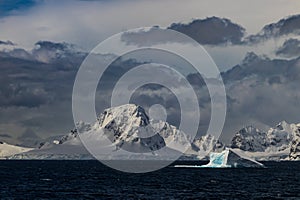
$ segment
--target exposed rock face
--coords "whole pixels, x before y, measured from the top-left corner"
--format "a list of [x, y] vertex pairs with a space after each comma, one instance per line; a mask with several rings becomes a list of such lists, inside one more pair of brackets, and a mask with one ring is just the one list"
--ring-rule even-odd
[[259, 151], [263, 151], [265, 150], [267, 145], [266, 138], [266, 133], [264, 133], [257, 129], [252, 126], [247, 126], [236, 133], [232, 140], [231, 145], [232, 148], [238, 148], [244, 151], [252, 151], [250, 152]]
[[[132, 152], [143, 153], [155, 151], [166, 146], [164, 139], [152, 126], [148, 117], [145, 111], [142, 107], [132, 104], [124, 105], [107, 109], [101, 114], [98, 120], [101, 128], [102, 128], [104, 133], [111, 141], [115, 145], [117, 150], [121, 148], [128, 151]], [[167, 127], [167, 132], [172, 132], [171, 127]]]
[[225, 145], [218, 140], [213, 136], [208, 134], [209, 135], [205, 135], [199, 138], [194, 140], [192, 144], [193, 151], [194, 150], [198, 152], [200, 151], [209, 153], [209, 152], [213, 151], [214, 152], [219, 152], [225, 149]]
[[244, 151], [253, 152], [266, 152], [264, 151], [270, 152], [283, 151], [289, 149], [294, 136], [298, 129], [298, 125], [294, 124], [289, 124], [285, 121], [281, 121], [275, 128], [270, 128], [267, 132], [263, 132], [258, 129], [251, 126], [246, 127], [237, 132], [233, 138], [231, 144], [231, 148], [238, 148]]
[[290, 152], [289, 156], [290, 160], [300, 160], [300, 128], [298, 128], [298, 130], [295, 134], [294, 139], [292, 141], [291, 145]]

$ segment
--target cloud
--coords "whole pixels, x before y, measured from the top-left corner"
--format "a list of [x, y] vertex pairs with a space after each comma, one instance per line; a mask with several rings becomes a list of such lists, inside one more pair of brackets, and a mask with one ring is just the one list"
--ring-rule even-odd
[[[220, 16], [231, 20], [243, 25], [249, 33], [256, 33], [263, 25], [279, 19], [292, 13], [299, 13], [300, 9], [300, 2], [294, 1], [284, 2], [280, 0], [252, 1], [251, 5], [245, 1], [235, 0], [229, 0], [226, 2], [220, 2], [217, 0], [204, 1], [192, 0], [188, 4], [180, 0], [148, 1], [143, 0], [139, 1], [61, 1], [59, 3], [50, 1], [0, 1], [11, 6], [0, 6], [0, 13], [6, 13], [1, 17], [0, 34], [0, 38], [12, 40], [23, 48], [30, 49], [35, 42], [40, 40], [63, 41], [79, 45], [87, 49], [91, 49], [96, 46], [99, 42], [116, 33], [133, 28], [142, 27], [151, 27], [157, 25], [164, 28], [174, 22], [180, 22], [185, 25], [193, 19], [203, 19], [209, 16]], [[31, 2], [30, 6], [17, 8], [18, 4], [15, 2]], [[265, 12], [270, 9], [270, 5], [272, 5], [272, 12]]]
[[36, 60], [47, 63], [61, 62], [65, 61], [70, 62], [72, 62], [68, 64], [76, 64], [81, 61], [83, 60], [81, 59], [87, 55], [87, 53], [83, 52], [80, 48], [73, 44], [71, 44], [64, 42], [59, 43], [55, 42], [47, 41], [39, 41], [35, 43], [35, 47], [32, 51], [32, 55]]
[[34, 107], [47, 103], [47, 95], [46, 91], [41, 88], [31, 88], [23, 86], [19, 84], [9, 84], [11, 85], [6, 85], [2, 86], [1, 91], [0, 93], [2, 98], [1, 97], [0, 104], [2, 106], [19, 106], [30, 107]]
[[[64, 49], [59, 51], [52, 48], [48, 49], [44, 46], [35, 49], [31, 52], [23, 49], [15, 49], [11, 51], [0, 52], [1, 73], [0, 76], [0, 93], [2, 97], [0, 100], [0, 107], [8, 107], [12, 106], [33, 108], [52, 103], [58, 100], [70, 99], [74, 79], [77, 71], [86, 54], [84, 53], [78, 53], [77, 51], [71, 52]], [[47, 42], [47, 47], [53, 43]], [[70, 92], [66, 94], [66, 90], [70, 90]], [[58, 43], [54, 43], [55, 45], [59, 45]], [[40, 44], [45, 44], [41, 42]]]
[[[11, 135], [10, 141], [15, 140], [20, 144], [20, 136], [29, 129], [40, 137], [44, 138], [53, 135], [60, 135], [73, 128], [73, 123], [71, 101], [73, 84], [78, 69], [85, 55], [66, 48], [69, 44], [61, 46], [61, 44], [47, 42], [41, 43], [43, 47], [37, 47], [32, 51], [26, 51], [31, 57], [26, 59], [6, 51], [6, 57], [0, 57], [2, 72], [0, 76], [0, 92], [2, 97], [0, 101], [0, 130], [10, 131]], [[299, 122], [297, 105], [300, 98], [300, 93], [298, 88], [300, 77], [300, 58], [288, 60], [280, 59], [272, 59], [252, 53], [247, 54], [240, 64], [227, 71], [222, 73], [227, 92], [228, 108], [226, 123], [222, 138], [226, 141], [240, 128], [251, 123], [255, 124], [272, 125], [284, 119], [290, 122]], [[154, 103], [160, 103], [167, 106], [168, 121], [178, 126], [180, 112], [176, 98], [167, 89], [160, 86], [148, 85], [137, 90], [132, 98], [132, 103], [138, 103], [148, 108]], [[110, 105], [109, 99], [115, 82], [125, 73], [133, 67], [141, 64], [144, 61], [129, 60], [126, 56], [115, 61], [105, 73], [104, 78], [100, 80], [101, 86], [98, 86], [96, 98], [98, 113]], [[192, 85], [198, 97], [201, 114], [201, 119], [198, 134], [203, 134], [207, 129], [211, 115], [209, 94], [202, 78], [198, 75], [191, 73], [187, 73], [186, 78]], [[40, 48], [45, 55], [50, 55], [50, 62], [40, 62], [35, 55]], [[167, 81], [172, 81], [165, 78], [165, 73], [157, 74]], [[48, 52], [59, 52], [58, 56], [53, 56]], [[28, 140], [26, 144], [33, 144], [36, 140]], [[180, 69], [188, 69], [183, 62]], [[68, 66], [71, 61], [76, 64]], [[13, 127], [8, 125], [6, 124], [13, 124]]]
[[[23, 50], [29, 55], [28, 60], [13, 52], [5, 52], [7, 57], [0, 57], [2, 72], [0, 76], [0, 92], [2, 97], [0, 101], [0, 121], [3, 128], [9, 123], [13, 123], [17, 132], [13, 132], [11, 128], [7, 129], [16, 140], [20, 140], [20, 134], [29, 129], [36, 133], [40, 137], [47, 137], [51, 135], [62, 134], [73, 127], [73, 123], [71, 102], [73, 85], [78, 68], [84, 58], [85, 53], [80, 53], [72, 48], [67, 48], [73, 45], [48, 42], [42, 42], [32, 51]], [[243, 126], [253, 122], [271, 125], [284, 119], [293, 122], [297, 122], [298, 112], [295, 106], [300, 95], [297, 89], [300, 78], [300, 59], [285, 60], [281, 59], [272, 59], [252, 53], [247, 54], [240, 64], [227, 71], [222, 73], [228, 96], [228, 114], [223, 136], [225, 140], [231, 137], [233, 133]], [[145, 64], [142, 60], [138, 62], [125, 56], [120, 58], [113, 63], [106, 72], [98, 87], [96, 100], [98, 113], [110, 105], [111, 92], [114, 87], [114, 83], [126, 72], [141, 63]], [[140, 104], [148, 108], [154, 102], [166, 105], [169, 116], [168, 120], [174, 125], [178, 125], [178, 119], [180, 115], [176, 98], [169, 91], [162, 87], [156, 87], [152, 85], [141, 88], [135, 92], [131, 102]], [[199, 129], [199, 134], [205, 133], [210, 119], [210, 97], [202, 78], [198, 74], [187, 73], [186, 78], [192, 85], [200, 101], [199, 107], [201, 112], [201, 119]], [[41, 62], [36, 55], [42, 52], [49, 62]], [[181, 63], [179, 70], [188, 73], [188, 65]], [[169, 81], [161, 72], [162, 79]], [[284, 95], [284, 100], [277, 100]], [[75, 64], [69, 66], [71, 61]]]
[[[256, 32], [264, 25], [273, 21], [277, 21], [288, 14], [299, 13], [300, 5], [298, 1], [285, 2], [281, 1], [255, 1], [247, 6], [241, 1], [220, 2], [214, 0], [204, 2], [192, 1], [188, 4], [182, 1], [157, 1], [153, 2], [141, 1], [95, 1], [91, 2], [81, 1], [53, 3], [46, 1], [39, 1], [24, 9], [20, 7], [7, 8], [0, 22], [2, 46], [10, 46], [9, 40], [14, 41], [13, 51], [0, 51], [0, 63], [1, 67], [0, 82], [0, 91], [1, 95], [0, 104], [0, 131], [7, 131], [16, 139], [29, 128], [41, 137], [57, 134], [63, 134], [73, 127], [72, 109], [71, 105], [72, 89], [77, 70], [86, 54], [70, 43], [80, 45], [87, 49], [91, 49], [101, 41], [115, 33], [137, 27], [151, 27], [156, 25], [180, 31], [189, 35], [199, 42], [208, 46], [213, 58], [217, 60], [220, 66], [224, 63], [228, 63], [226, 69], [233, 65], [237, 66], [222, 73], [228, 94], [228, 115], [224, 132], [225, 137], [233, 133], [243, 126], [250, 123], [271, 125], [283, 119], [293, 122], [299, 121], [296, 103], [299, 99], [298, 89], [299, 81], [299, 59], [294, 58], [289, 60], [269, 58], [259, 55], [264, 53], [261, 47], [249, 46], [242, 41], [246, 33], [241, 24], [251, 32]], [[173, 116], [170, 120], [176, 124], [178, 112], [174, 98], [165, 89], [157, 87], [145, 87], [136, 92], [135, 101], [149, 104], [158, 100], [170, 106], [168, 110]], [[251, 37], [258, 41], [265, 41], [261, 38], [277, 38], [298, 34], [297, 16], [291, 19], [287, 18], [264, 28], [262, 32]], [[109, 104], [107, 100], [113, 82], [133, 64], [138, 64], [137, 61], [129, 60], [114, 64], [119, 67], [107, 71], [104, 90], [97, 93], [97, 112]], [[197, 94], [201, 101], [200, 105], [201, 113], [201, 127], [200, 132], [204, 132], [210, 117], [210, 100], [202, 80], [194, 74], [187, 74], [187, 78], [197, 90]], [[134, 37], [137, 43], [148, 42], [144, 39], [147, 35], [146, 31], [144, 37]], [[250, 53], [241, 61], [246, 51], [253, 51], [257, 53]], [[274, 12], [266, 13], [271, 4]], [[177, 42], [172, 38], [165, 38], [164, 40]], [[209, 31], [204, 34], [198, 31], [203, 29]], [[274, 53], [274, 48], [265, 47]], [[185, 68], [185, 64], [179, 63], [180, 67]], [[288, 45], [291, 50], [296, 46]], [[134, 10], [144, 14], [138, 15]], [[225, 17], [210, 17], [206, 16], [220, 16]]]
[[8, 40], [6, 41], [1, 41], [0, 39], [0, 45], [9, 45], [13, 46], [14, 44], [14, 43]]
[[[0, 122], [0, 130], [4, 130], [10, 132], [16, 143], [21, 133], [25, 131], [29, 128], [35, 132], [41, 137], [49, 135], [61, 134], [73, 127], [72, 113], [71, 106], [71, 102], [73, 83], [78, 69], [84, 57], [85, 53], [81, 54], [75, 51], [71, 53], [65, 50], [58, 52], [60, 56], [52, 57], [46, 57], [51, 53], [46, 53], [47, 48], [43, 46], [42, 50], [45, 56], [43, 57], [50, 62], [42, 62], [37, 55], [41, 54], [39, 48], [34, 49], [34, 51], [27, 51], [23, 49], [14, 49], [10, 51], [4, 51], [0, 52], [0, 63], [1, 67], [0, 82]], [[47, 51], [51, 52], [56, 51], [51, 48]], [[8, 124], [14, 124], [9, 127]]]
[[143, 29], [139, 31], [131, 32], [128, 31], [123, 33], [121, 36], [121, 41], [125, 42], [127, 46], [128, 45], [135, 45], [139, 47], [146, 46], [151, 46], [156, 44], [175, 43], [192, 43], [186, 39], [183, 39], [182, 36], [175, 32], [170, 31], [166, 31], [156, 26], [153, 27], [149, 29]]
[[288, 17], [287, 17], [278, 21], [279, 22], [269, 24], [263, 27], [263, 29], [257, 34], [248, 36], [245, 40], [247, 43], [251, 44], [265, 41], [266, 40], [273, 38], [278, 38], [283, 36], [294, 35], [300, 35], [300, 25], [299, 27], [300, 21], [300, 15], [293, 15]]
[[21, 139], [35, 139], [39, 138], [37, 135], [32, 129], [28, 128], [22, 133], [22, 135], [18, 138]]
[[276, 55], [277, 55], [289, 58], [294, 57], [296, 57], [300, 55], [300, 41], [296, 39], [287, 39], [280, 48], [276, 51]]
[[[183, 33], [192, 38], [201, 44], [206, 45], [213, 45], [236, 44], [240, 44], [242, 39], [244, 35], [245, 29], [239, 25], [231, 22], [229, 19], [214, 17], [203, 19], [197, 19], [187, 24], [177, 23], [173, 23], [167, 28], [173, 30]], [[159, 43], [175, 42], [180, 43], [189, 42], [187, 41], [181, 41], [180, 35], [169, 31], [163, 31], [158, 29], [158, 27], [152, 27], [151, 29], [134, 32], [126, 32], [122, 34], [121, 40], [126, 42], [128, 45], [132, 44], [140, 46], [147, 46]]]
[[17, 138], [20, 142], [18, 143], [20, 146], [31, 147], [37, 147], [41, 141], [41, 138], [37, 135], [35, 131], [30, 128], [26, 128], [24, 132], [23, 131], [22, 135]]
[[206, 45], [212, 45], [229, 44], [227, 43], [234, 44], [240, 44], [246, 30], [241, 26], [232, 22], [228, 19], [215, 17], [211, 17], [201, 20], [200, 19], [194, 20], [188, 24], [174, 23], [168, 28], [174, 30], [178, 31], [185, 34], [189, 36], [201, 44]]
[[11, 136], [7, 134], [0, 134], [0, 137], [5, 138], [11, 138]]
[[300, 58], [292, 60], [273, 59], [273, 60], [263, 56], [259, 56], [252, 52], [247, 54], [242, 63], [225, 72], [222, 73], [223, 80], [227, 83], [235, 81], [239, 81], [244, 79], [248, 77], [255, 76], [259, 79], [264, 80], [278, 76], [282, 76], [290, 81], [296, 81], [299, 77], [299, 64]]
[[228, 103], [228, 109], [223, 138], [230, 138], [234, 132], [246, 125], [257, 125], [267, 127], [273, 126], [284, 119], [291, 123], [299, 123], [299, 110], [297, 105], [300, 98], [300, 90], [297, 88], [300, 83], [300, 58], [292, 59], [294, 60], [271, 59], [258, 56], [252, 53], [249, 53], [242, 63], [223, 73], [222, 76], [225, 81], [228, 98], [231, 99]]

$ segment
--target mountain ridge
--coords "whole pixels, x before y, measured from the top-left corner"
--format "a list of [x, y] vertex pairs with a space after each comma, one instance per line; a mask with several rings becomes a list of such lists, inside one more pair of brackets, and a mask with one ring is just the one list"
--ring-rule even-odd
[[160, 121], [155, 121], [149, 118], [145, 111], [142, 107], [132, 104], [128, 104], [121, 106], [107, 109], [99, 116], [97, 121], [93, 124], [78, 123], [80, 130], [74, 129], [68, 134], [57, 140], [41, 143], [39, 147], [25, 152], [18, 152], [13, 155], [5, 155], [1, 157], [12, 159], [54, 159], [55, 157], [61, 159], [93, 159], [82, 143], [80, 136], [81, 132], [85, 134], [92, 130], [99, 130], [104, 134], [99, 136], [100, 140], [104, 136], [110, 140], [112, 146], [114, 146], [114, 151], [126, 150], [135, 153], [149, 153], [153, 156], [156, 156], [156, 151], [167, 147], [176, 151], [183, 152], [185, 159], [199, 159], [197, 160], [207, 159], [210, 152], [220, 152], [227, 147], [233, 148], [246, 154], [250, 157], [260, 160], [300, 160], [300, 136], [299, 132], [300, 128], [300, 124], [289, 124], [285, 121], [280, 122], [274, 127], [264, 132], [252, 126], [247, 126], [238, 131], [232, 139], [230, 144], [225, 145], [211, 135], [205, 135], [191, 140], [188, 135], [166, 122]]

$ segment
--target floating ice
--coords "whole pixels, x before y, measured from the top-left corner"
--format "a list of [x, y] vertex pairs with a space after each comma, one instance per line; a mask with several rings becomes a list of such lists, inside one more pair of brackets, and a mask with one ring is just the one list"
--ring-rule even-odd
[[206, 165], [201, 166], [199, 167], [208, 168], [229, 168], [234, 167], [232, 168], [247, 167], [264, 167], [264, 165], [246, 156], [239, 153], [233, 149], [228, 148], [226, 149], [220, 153], [211, 153], [210, 156], [210, 162]]

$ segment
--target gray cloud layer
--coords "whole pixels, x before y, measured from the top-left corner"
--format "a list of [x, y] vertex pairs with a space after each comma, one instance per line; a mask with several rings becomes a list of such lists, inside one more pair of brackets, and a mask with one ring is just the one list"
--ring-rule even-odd
[[289, 58], [294, 57], [296, 57], [300, 55], [300, 41], [296, 39], [287, 39], [280, 48], [276, 51], [276, 55], [277, 55]]
[[1, 69], [0, 80], [0, 117], [1, 125], [0, 134], [12, 134], [15, 138], [27, 132], [28, 127], [42, 137], [53, 134], [58, 134], [66, 131], [62, 129], [69, 129], [72, 125], [71, 98], [73, 82], [79, 66], [83, 59], [85, 54], [78, 54], [75, 52], [71, 53], [65, 50], [61, 51], [61, 46], [54, 46], [58, 43], [52, 43], [45, 43], [52, 47], [47, 49], [44, 45], [36, 48], [30, 53], [23, 49], [15, 49], [9, 52], [0, 52], [0, 65]]
[[14, 45], [14, 43], [8, 40], [6, 41], [1, 41], [0, 39], [0, 45]]
[[[18, 139], [22, 139], [21, 135], [34, 136], [28, 133], [35, 133], [40, 137], [61, 134], [73, 128], [71, 104], [72, 87], [78, 68], [87, 54], [79, 50], [73, 45], [65, 43], [57, 43], [46, 41], [39, 41], [31, 52], [20, 48], [9, 51], [0, 51], [0, 65], [1, 69], [0, 80], [0, 114], [0, 139], [8, 139], [7, 135]], [[300, 75], [300, 58], [287, 60], [283, 59], [272, 59], [252, 53], [248, 53], [240, 64], [227, 71], [222, 73], [227, 92], [228, 108], [226, 123], [223, 136], [224, 140], [230, 138], [233, 133], [243, 126], [250, 123], [268, 125], [272, 126], [277, 122], [284, 120], [291, 122], [300, 122], [298, 104], [300, 97], [299, 85]], [[242, 27], [227, 20], [214, 17], [203, 20], [196, 20], [189, 24], [173, 24], [169, 28], [177, 29], [185, 33], [190, 33], [198, 41], [208, 45], [241, 44], [244, 31]], [[168, 113], [172, 116], [168, 119], [174, 124], [178, 123], [178, 105], [172, 94], [163, 87], [151, 85], [140, 89], [136, 92], [132, 101], [147, 106], [154, 102], [162, 102], [168, 106]], [[109, 103], [108, 99], [114, 82], [120, 75], [128, 70], [134, 65], [140, 65], [140, 61], [124, 59], [114, 63], [115, 67], [107, 71], [107, 76], [102, 80], [105, 84], [101, 93], [97, 93], [98, 102], [97, 109], [100, 113]], [[201, 117], [200, 133], [205, 132], [210, 116], [210, 100], [204, 83], [200, 76], [192, 73], [187, 75], [187, 79], [193, 86], [200, 100]], [[287, 40], [277, 52], [281, 55], [297, 56], [299, 41], [293, 40]], [[296, 21], [286, 19], [275, 27], [288, 27], [289, 22], [295, 26]], [[199, 30], [203, 29], [216, 30], [217, 34], [202, 34]], [[292, 27], [289, 31], [296, 35], [297, 31], [291, 31]], [[280, 35], [287, 34], [283, 30]], [[143, 40], [138, 38], [136, 42], [140, 42]], [[184, 63], [179, 63], [185, 67]]]
[[263, 27], [263, 29], [257, 34], [247, 37], [245, 41], [248, 43], [256, 43], [264, 41], [273, 38], [277, 38], [282, 36], [286, 36], [291, 34], [294, 35], [300, 35], [300, 15], [293, 15], [280, 20], [279, 22], [269, 24]]
[[229, 44], [227, 43], [236, 44], [240, 44], [246, 30], [241, 26], [237, 24], [232, 22], [228, 19], [223, 18], [223, 19], [216, 17], [211, 17], [201, 20], [194, 20], [188, 24], [174, 23], [168, 28], [174, 30], [178, 31], [185, 34], [189, 36], [201, 44], [206, 45], [212, 45]]

